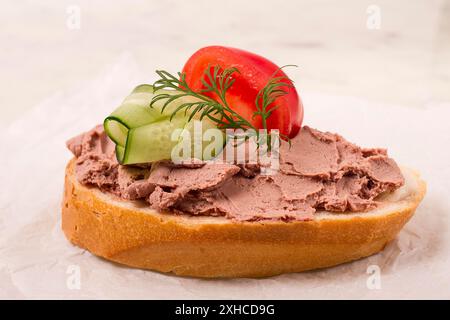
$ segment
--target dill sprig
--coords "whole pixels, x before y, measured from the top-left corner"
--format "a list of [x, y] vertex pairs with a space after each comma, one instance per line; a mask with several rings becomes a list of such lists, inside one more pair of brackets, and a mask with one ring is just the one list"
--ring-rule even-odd
[[[227, 91], [231, 88], [235, 81], [233, 74], [240, 73], [238, 69], [234, 67], [222, 69], [218, 64], [217, 66], [205, 68], [204, 75], [201, 80], [204, 88], [196, 92], [186, 83], [186, 74], [178, 72], [176, 77], [165, 70], [157, 70], [156, 72], [160, 78], [153, 83], [155, 95], [152, 99], [150, 106], [151, 107], [158, 101], [163, 100], [162, 113], [173, 101], [187, 97], [193, 97], [196, 99], [179, 104], [171, 114], [170, 119], [172, 119], [180, 112], [184, 112], [185, 116], [189, 113], [189, 122], [198, 114], [200, 120], [206, 117], [217, 124], [218, 128], [223, 129], [240, 129], [244, 130], [253, 129], [259, 139], [258, 129], [236, 111], [234, 110], [239, 110], [238, 106], [231, 107], [228, 103], [226, 97]], [[270, 149], [270, 135], [267, 131], [267, 120], [279, 106], [274, 104], [275, 100], [289, 92], [285, 88], [293, 87], [293, 83], [291, 79], [285, 76], [275, 76], [285, 65], [274, 73], [267, 83], [258, 93], [255, 100], [256, 111], [253, 113], [252, 118], [261, 117], [263, 129], [267, 132], [267, 138], [268, 148]], [[161, 89], [172, 90], [176, 90], [176, 93], [157, 93]], [[214, 93], [218, 100], [206, 96], [205, 93]], [[280, 136], [290, 142], [287, 136], [280, 134]], [[258, 138], [258, 146], [260, 142]]]

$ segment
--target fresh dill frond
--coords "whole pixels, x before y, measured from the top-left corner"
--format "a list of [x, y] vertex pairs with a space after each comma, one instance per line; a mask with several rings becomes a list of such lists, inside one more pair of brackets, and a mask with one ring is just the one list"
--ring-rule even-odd
[[[163, 100], [162, 113], [172, 102], [185, 97], [192, 97], [196, 99], [184, 102], [177, 106], [171, 114], [170, 119], [172, 119], [180, 112], [184, 112], [185, 116], [189, 114], [189, 122], [198, 114], [200, 120], [206, 117], [215, 123], [221, 129], [239, 129], [246, 130], [250, 129], [254, 130], [259, 138], [258, 129], [253, 124], [238, 113], [239, 106], [229, 106], [226, 95], [228, 90], [232, 87], [235, 81], [234, 75], [240, 73], [238, 69], [234, 67], [222, 69], [220, 65], [217, 65], [204, 69], [204, 75], [201, 80], [203, 85], [202, 89], [197, 91], [193, 90], [187, 83], [185, 74], [178, 72], [176, 77], [165, 70], [157, 70], [158, 80], [153, 83], [155, 95], [152, 99], [150, 106], [151, 107], [158, 101]], [[278, 98], [288, 93], [287, 88], [294, 86], [292, 80], [285, 76], [277, 76], [277, 73], [283, 68], [288, 66], [283, 66], [274, 73], [267, 83], [258, 93], [255, 99], [255, 105], [256, 109], [251, 118], [261, 117], [262, 125], [267, 133], [267, 142], [269, 150], [271, 145], [270, 140], [271, 135], [267, 131], [267, 120], [278, 107], [275, 103]], [[176, 93], [158, 93], [159, 90], [176, 90]], [[206, 93], [212, 93], [217, 99], [210, 98]], [[288, 137], [280, 134], [281, 137], [289, 141]]]

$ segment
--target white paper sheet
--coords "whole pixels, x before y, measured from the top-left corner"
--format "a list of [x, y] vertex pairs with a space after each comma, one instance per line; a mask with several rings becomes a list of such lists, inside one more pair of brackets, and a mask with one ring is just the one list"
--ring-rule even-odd
[[[388, 147], [390, 154], [400, 163], [419, 169], [428, 184], [428, 193], [413, 218], [394, 241], [382, 253], [355, 262], [324, 270], [259, 279], [204, 280], [179, 277], [124, 267], [108, 262], [70, 244], [65, 238], [60, 228], [60, 208], [65, 164], [72, 156], [64, 146], [67, 139], [101, 122], [137, 84], [154, 80], [153, 75], [142, 75], [131, 56], [125, 53], [118, 61], [97, 78], [67, 92], [56, 93], [6, 128], [0, 129], [1, 156], [0, 161], [0, 298], [101, 298], [188, 299], [217, 298], [230, 299], [247, 298], [251, 299], [368, 298], [450, 298], [450, 249], [448, 232], [450, 209], [449, 197], [450, 183], [450, 104], [429, 104], [420, 109], [380, 104], [351, 97], [329, 96], [315, 93], [301, 92], [306, 112], [304, 123], [322, 130], [338, 132], [351, 141], [366, 146]], [[377, 269], [381, 271], [379, 281], [366, 272]], [[78, 283], [77, 270], [81, 273]]]

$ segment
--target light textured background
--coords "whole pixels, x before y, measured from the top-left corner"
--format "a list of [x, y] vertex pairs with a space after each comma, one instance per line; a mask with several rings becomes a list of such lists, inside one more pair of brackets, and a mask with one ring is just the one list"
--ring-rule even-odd
[[[179, 70], [188, 56], [200, 47], [211, 44], [222, 44], [248, 49], [266, 56], [280, 64], [297, 64], [301, 67], [291, 73], [300, 90], [325, 92], [356, 96], [420, 107], [431, 99], [450, 101], [450, 0], [377, 0], [310, 1], [286, 0], [276, 1], [158, 0], [102, 1], [98, 0], [26, 1], [3, 0], [0, 12], [0, 43], [1, 88], [0, 101], [2, 112], [0, 124], [4, 124], [18, 117], [28, 108], [56, 91], [81, 84], [102, 70], [124, 51], [129, 51], [135, 56], [143, 73], [151, 76], [156, 68], [166, 68], [172, 71]], [[381, 11], [381, 23], [379, 31], [367, 29], [368, 5], [377, 5]], [[69, 5], [78, 5], [81, 11], [81, 29], [72, 30], [67, 27]]]
[[[1, 92], [0, 143], [2, 150], [0, 161], [0, 297], [13, 298], [361, 298], [450, 298], [450, 240], [449, 236], [450, 206], [448, 191], [450, 187], [450, 130], [448, 124], [450, 113], [450, 1], [339, 1], [279, 1], [152, 1], [113, 2], [109, 1], [3, 1], [0, 12], [0, 78]], [[413, 219], [383, 253], [349, 264], [321, 271], [281, 276], [263, 280], [245, 279], [210, 281], [174, 277], [121, 267], [101, 260], [69, 244], [60, 230], [60, 206], [64, 166], [71, 154], [63, 147], [66, 139], [100, 122], [138, 82], [152, 82], [154, 69], [161, 67], [176, 72], [192, 52], [206, 44], [224, 44], [253, 50], [281, 64], [296, 63], [301, 67], [289, 73], [295, 80], [305, 105], [305, 123], [323, 130], [339, 132], [350, 140], [364, 146], [388, 147], [390, 154], [401, 163], [419, 169], [428, 184], [428, 194]], [[381, 30], [370, 30], [366, 28], [367, 6], [375, 3], [381, 10]], [[81, 30], [71, 30], [66, 27], [67, 7], [74, 4], [81, 8]], [[378, 265], [381, 269], [381, 290], [370, 290], [366, 285], [369, 265]], [[71, 266], [79, 267], [81, 272], [81, 290], [71, 290], [66, 286]]]

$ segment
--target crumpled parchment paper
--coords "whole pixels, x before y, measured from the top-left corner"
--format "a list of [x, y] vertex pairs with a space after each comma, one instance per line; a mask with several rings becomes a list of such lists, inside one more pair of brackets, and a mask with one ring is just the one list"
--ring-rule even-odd
[[450, 103], [430, 103], [419, 109], [376, 103], [352, 97], [334, 96], [305, 92], [301, 92], [305, 108], [305, 124], [324, 130], [338, 132], [351, 141], [364, 146], [387, 147], [391, 156], [400, 163], [420, 170], [428, 185], [428, 193], [412, 219], [393, 242], [381, 253], [365, 259], [328, 269], [297, 274], [288, 274], [265, 279], [205, 280], [179, 277], [129, 268], [106, 261], [70, 244], [65, 238], [60, 227], [60, 205], [63, 189], [64, 167], [72, 154], [64, 147], [67, 139], [101, 122], [137, 84], [154, 81], [153, 75], [142, 75], [130, 54], [124, 54], [97, 78], [67, 92], [56, 93], [7, 127], [0, 129], [1, 156], [0, 161], [0, 297], [13, 299], [22, 298], [115, 298], [172, 299], [244, 299], [373, 298], [450, 298], [450, 246], [448, 232], [450, 209], [450, 126]]

